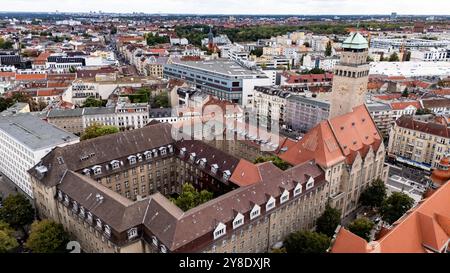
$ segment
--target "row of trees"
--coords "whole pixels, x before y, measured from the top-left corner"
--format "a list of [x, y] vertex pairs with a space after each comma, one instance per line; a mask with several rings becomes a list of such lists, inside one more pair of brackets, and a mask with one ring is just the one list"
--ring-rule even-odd
[[3, 205], [0, 209], [0, 253], [15, 252], [20, 246], [16, 234], [20, 231], [27, 235], [26, 227], [32, 224], [31, 229], [28, 237], [24, 245], [25, 248], [35, 253], [47, 253], [64, 252], [66, 245], [69, 240], [69, 236], [64, 230], [62, 225], [49, 220], [38, 221], [34, 221], [34, 210], [29, 200], [20, 193], [15, 195], [10, 195], [3, 201]]

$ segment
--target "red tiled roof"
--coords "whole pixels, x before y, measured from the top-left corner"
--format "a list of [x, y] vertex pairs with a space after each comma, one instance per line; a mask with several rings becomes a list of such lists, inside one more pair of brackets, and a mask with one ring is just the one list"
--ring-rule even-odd
[[230, 181], [237, 185], [241, 187], [251, 185], [260, 182], [262, 179], [258, 169], [256, 165], [246, 160], [242, 159], [241, 159], [238, 164], [233, 173], [230, 179]]
[[393, 110], [401, 110], [405, 109], [410, 106], [414, 106], [417, 109], [421, 109], [422, 107], [420, 103], [421, 102], [415, 101], [411, 101], [407, 102], [391, 102], [390, 104]]
[[314, 160], [320, 165], [324, 167], [329, 167], [345, 159], [348, 163], [352, 163], [358, 153], [364, 158], [370, 149], [377, 151], [381, 143], [381, 137], [366, 107], [363, 105], [353, 108], [353, 112], [342, 115], [321, 123], [308, 132], [304, 137], [291, 148], [278, 156], [292, 165], [297, 165], [306, 161]]
[[47, 76], [47, 74], [16, 74], [16, 81], [35, 81], [46, 80]]

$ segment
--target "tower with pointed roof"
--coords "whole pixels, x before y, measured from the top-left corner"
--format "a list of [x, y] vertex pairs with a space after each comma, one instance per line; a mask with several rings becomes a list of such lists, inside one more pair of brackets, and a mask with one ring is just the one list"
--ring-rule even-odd
[[351, 112], [354, 107], [364, 104], [366, 95], [369, 75], [369, 65], [367, 61], [368, 53], [368, 42], [358, 31], [350, 35], [342, 44], [343, 51], [340, 60], [340, 64], [335, 66], [334, 72], [332, 92], [330, 100], [331, 104], [330, 114], [330, 118], [332, 118]]

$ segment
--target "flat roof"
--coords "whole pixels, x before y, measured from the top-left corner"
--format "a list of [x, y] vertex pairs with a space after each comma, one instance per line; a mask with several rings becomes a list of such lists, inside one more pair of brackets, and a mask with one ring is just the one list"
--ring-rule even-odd
[[17, 115], [0, 116], [0, 130], [32, 150], [38, 150], [74, 141], [79, 139], [77, 136], [56, 127], [31, 114], [15, 114]]
[[257, 76], [267, 77], [265, 74], [257, 70], [253, 70], [243, 67], [236, 63], [232, 61], [223, 59], [222, 60], [218, 60], [202, 61], [186, 61], [174, 62], [175, 65], [180, 65], [197, 69], [202, 70], [213, 72], [221, 74], [228, 76], [254, 76], [259, 75]]

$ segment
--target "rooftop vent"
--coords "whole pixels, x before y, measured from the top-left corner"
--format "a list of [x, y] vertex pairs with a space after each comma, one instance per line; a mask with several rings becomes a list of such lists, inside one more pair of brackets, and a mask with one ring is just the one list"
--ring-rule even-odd
[[98, 194], [96, 194], [96, 201], [101, 203], [103, 201], [104, 197], [102, 195]]

